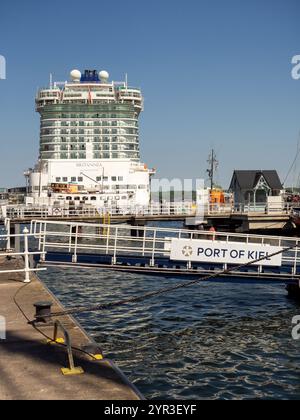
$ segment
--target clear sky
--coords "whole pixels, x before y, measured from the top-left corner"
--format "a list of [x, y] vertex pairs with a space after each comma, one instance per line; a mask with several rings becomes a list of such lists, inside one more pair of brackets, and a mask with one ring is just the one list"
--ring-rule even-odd
[[142, 88], [145, 98], [145, 111], [141, 119], [140, 133], [142, 157], [145, 162], [158, 169], [158, 177], [202, 178], [206, 176], [207, 158], [211, 147], [215, 147], [220, 163], [217, 180], [227, 188], [233, 169], [277, 169], [283, 179], [295, 155], [300, 128], [300, 82], [291, 78], [292, 57], [300, 53], [300, 0], [160, 0], [60, 1], [13, 0], [0, 3], [0, 54], [7, 59], [7, 80], [0, 80], [0, 186], [23, 185], [23, 170], [34, 165], [38, 157], [39, 119], [34, 109], [34, 98], [37, 88], [47, 86], [51, 71], [55, 80], [67, 80], [71, 68], [108, 69], [113, 80], [124, 79], [124, 73], [128, 73], [129, 83]]

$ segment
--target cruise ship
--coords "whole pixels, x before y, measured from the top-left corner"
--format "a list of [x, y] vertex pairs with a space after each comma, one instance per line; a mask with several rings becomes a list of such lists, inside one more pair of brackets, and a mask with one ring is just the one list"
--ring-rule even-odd
[[28, 196], [27, 200], [36, 205], [65, 205], [69, 203], [115, 208], [126, 206], [148, 206], [150, 199], [150, 180], [155, 171], [140, 161], [139, 136], [139, 117], [143, 109], [143, 97], [140, 89], [129, 87], [127, 80], [123, 82], [112, 82], [107, 71], [86, 70], [82, 73], [78, 70], [71, 70], [70, 80], [65, 82], [53, 82], [51, 75], [49, 87], [38, 90], [36, 98], [36, 110], [40, 115], [40, 143], [39, 160], [35, 167], [25, 172]]

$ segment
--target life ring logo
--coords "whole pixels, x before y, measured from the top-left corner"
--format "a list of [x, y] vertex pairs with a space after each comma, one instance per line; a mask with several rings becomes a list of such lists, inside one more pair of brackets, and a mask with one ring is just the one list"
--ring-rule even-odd
[[182, 251], [182, 254], [186, 257], [191, 257], [193, 254], [193, 248], [190, 246], [185, 246]]

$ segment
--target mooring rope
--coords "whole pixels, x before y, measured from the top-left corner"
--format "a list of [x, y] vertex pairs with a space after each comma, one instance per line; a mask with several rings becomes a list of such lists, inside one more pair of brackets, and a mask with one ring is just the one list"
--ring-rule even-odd
[[67, 315], [76, 315], [82, 313], [89, 312], [93, 312], [107, 310], [112, 308], [129, 304], [141, 302], [147, 299], [169, 293], [175, 291], [179, 289], [186, 288], [211, 279], [221, 276], [231, 274], [242, 269], [253, 265], [291, 250], [295, 249], [299, 245], [295, 244], [295, 245], [288, 247], [269, 255], [262, 257], [258, 259], [235, 267], [230, 269], [224, 269], [223, 271], [219, 272], [184, 283], [178, 283], [174, 286], [163, 288], [153, 292], [149, 292], [142, 295], [130, 298], [112, 302], [105, 304], [100, 304], [92, 306], [73, 307], [64, 311], [52, 313], [49, 317], [59, 317]]
[[[54, 343], [59, 346], [62, 347], [67, 348], [67, 345], [64, 343], [60, 343], [56, 341], [53, 340], [53, 337], [51, 337], [44, 332], [39, 328], [36, 325], [36, 324], [31, 321], [19, 303], [17, 299], [18, 295], [26, 288], [30, 286], [33, 283], [27, 283], [23, 285], [16, 291], [16, 292], [13, 297], [13, 301], [29, 325], [30, 325], [49, 342]], [[92, 354], [80, 348], [71, 345], [71, 349], [78, 352], [90, 357], [94, 360], [98, 359]]]

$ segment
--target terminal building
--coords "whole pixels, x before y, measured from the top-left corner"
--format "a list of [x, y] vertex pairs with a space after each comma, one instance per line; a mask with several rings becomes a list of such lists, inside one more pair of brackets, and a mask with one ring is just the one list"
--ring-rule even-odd
[[264, 207], [271, 203], [278, 205], [281, 205], [282, 201], [282, 195], [283, 187], [277, 172], [276, 170], [235, 170], [231, 182], [229, 190], [233, 193], [235, 206], [246, 205], [254, 208], [259, 206]]

